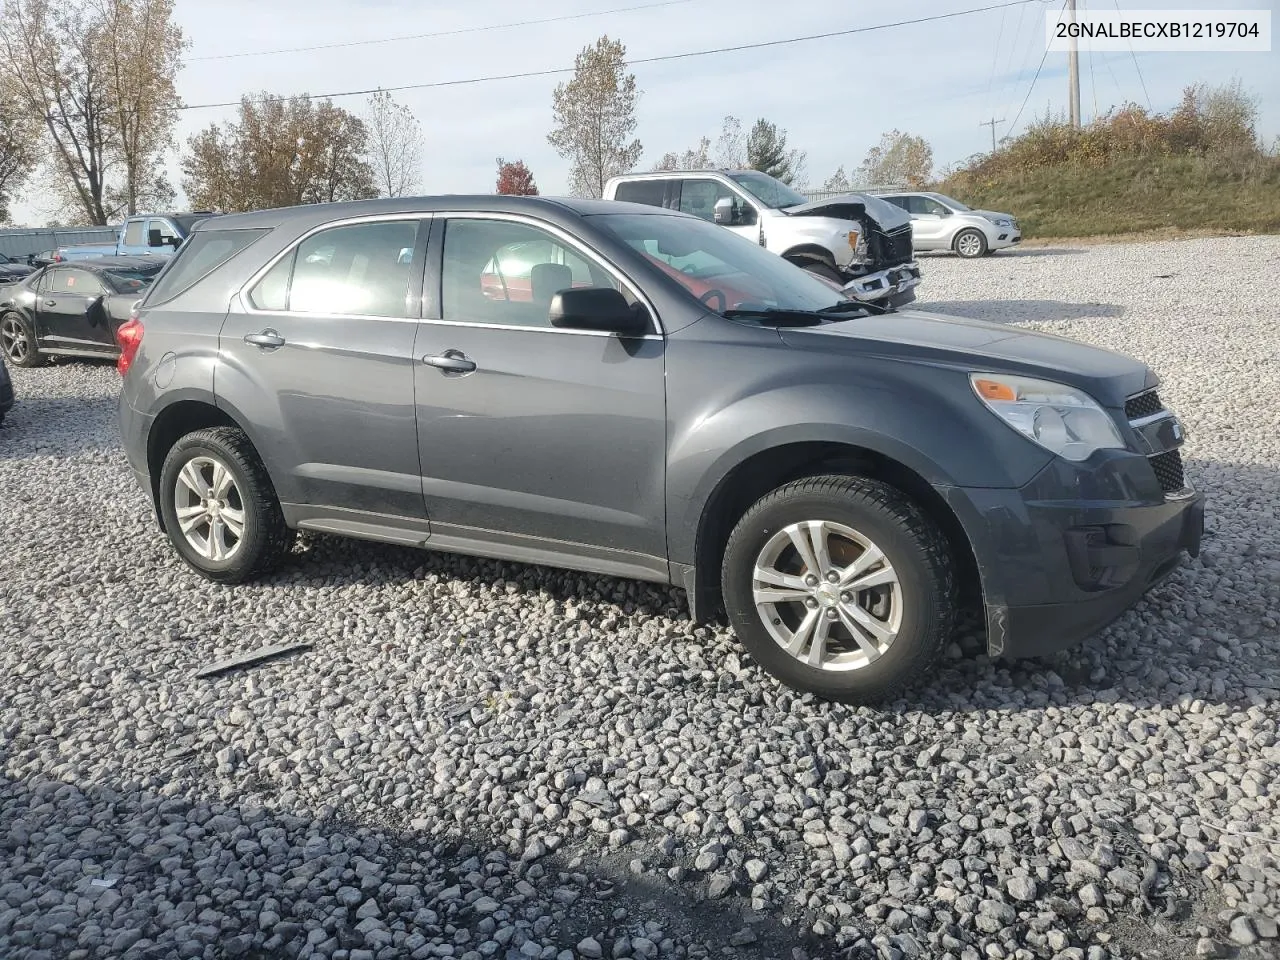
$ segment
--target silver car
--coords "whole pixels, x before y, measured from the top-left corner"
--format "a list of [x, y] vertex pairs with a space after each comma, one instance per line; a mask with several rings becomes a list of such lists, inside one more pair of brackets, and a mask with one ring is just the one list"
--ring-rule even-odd
[[1011, 214], [982, 210], [975, 210], [948, 196], [933, 192], [902, 192], [881, 195], [883, 199], [908, 211], [912, 222], [914, 249], [918, 251], [951, 250], [964, 258], [979, 258], [995, 250], [1011, 247], [1021, 242], [1022, 237], [1017, 221]]

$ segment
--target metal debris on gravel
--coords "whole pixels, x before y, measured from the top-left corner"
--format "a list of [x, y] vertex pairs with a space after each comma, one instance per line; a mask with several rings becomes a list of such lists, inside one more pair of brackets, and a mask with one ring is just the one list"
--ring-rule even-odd
[[[962, 637], [933, 683], [887, 710], [842, 708], [784, 690], [751, 663], [727, 630], [692, 627], [677, 593], [634, 582], [317, 537], [305, 538], [287, 569], [262, 583], [223, 589], [190, 574], [160, 534], [117, 446], [114, 367], [81, 362], [13, 372], [19, 401], [0, 430], [0, 957], [19, 958], [554, 958], [697, 957], [1066, 958], [1277, 957], [1280, 904], [1280, 430], [1280, 238], [1262, 237], [1019, 251], [973, 262], [927, 257], [919, 307], [1060, 333], [1124, 351], [1153, 364], [1165, 378], [1161, 393], [1189, 427], [1188, 477], [1210, 494], [1206, 551], [1112, 626], [1082, 646], [1042, 662], [990, 662]], [[197, 667], [292, 639], [313, 644], [312, 652], [203, 681]]]

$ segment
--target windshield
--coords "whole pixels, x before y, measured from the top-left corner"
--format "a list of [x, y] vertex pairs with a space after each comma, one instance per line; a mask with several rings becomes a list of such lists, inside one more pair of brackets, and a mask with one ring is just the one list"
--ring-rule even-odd
[[0, 264], [13, 263], [6, 255], [0, 254]]
[[966, 212], [972, 210], [968, 206], [948, 196], [934, 193], [933, 197], [958, 212]]
[[775, 178], [757, 171], [729, 174], [730, 178], [744, 188], [747, 192], [770, 208], [784, 208], [809, 202], [805, 197]]
[[605, 228], [679, 282], [708, 308], [722, 315], [735, 310], [826, 310], [847, 299], [837, 285], [821, 280], [755, 243], [719, 226], [691, 217], [662, 214], [605, 214], [592, 218], [597, 225]]
[[135, 292], [140, 290], [154, 279], [160, 267], [153, 270], [112, 269], [104, 272], [107, 279], [116, 292], [123, 293]]

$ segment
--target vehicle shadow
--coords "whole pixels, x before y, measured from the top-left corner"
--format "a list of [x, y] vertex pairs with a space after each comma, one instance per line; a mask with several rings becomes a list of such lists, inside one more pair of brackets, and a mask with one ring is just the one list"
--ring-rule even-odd
[[[382, 956], [453, 956], [452, 952], [419, 952], [428, 942], [475, 949], [494, 939], [496, 928], [514, 928], [480, 951], [486, 956], [530, 956], [518, 950], [527, 939], [556, 951], [572, 950], [588, 936], [600, 943], [605, 957], [620, 938], [682, 939], [702, 946], [702, 956], [731, 955], [764, 960], [798, 955], [821, 960], [838, 956], [833, 945], [769, 912], [752, 911], [744, 898], [745, 877], [724, 897], [708, 899], [704, 882], [670, 882], [664, 874], [633, 875], [599, 844], [563, 833], [563, 823], [539, 822], [528, 839], [542, 841], [542, 855], [523, 856], [527, 843], [476, 836], [446, 820], [426, 820], [382, 805], [378, 815], [359, 814], [347, 800], [311, 807], [265, 771], [256, 772], [245, 761], [219, 762], [215, 743], [175, 751], [164, 742], [91, 761], [93, 770], [73, 779], [34, 772], [17, 780], [10, 771], [16, 766], [32, 771], [31, 755], [56, 755], [60, 722], [42, 734], [22, 730], [7, 747], [28, 757], [1, 756], [0, 773], [0, 887], [24, 887], [22, 910], [12, 910], [0, 931], [0, 955], [67, 956], [88, 945], [84, 953], [158, 957], [191, 956], [191, 940], [214, 944], [217, 956], [268, 958], [314, 956], [317, 944]], [[578, 794], [588, 778], [570, 776], [568, 792]], [[94, 927], [102, 944], [96, 952], [85, 928]]]
[[1122, 317], [1126, 310], [1122, 305], [1102, 303], [1074, 303], [1052, 300], [1012, 300], [991, 299], [974, 301], [919, 301], [911, 307], [926, 312], [1000, 323], [1045, 322]]
[[[1085, 253], [1084, 248], [1047, 246], [1043, 247], [1031, 247], [1019, 246], [992, 251], [987, 258], [1063, 256], [1079, 255]], [[960, 259], [954, 252], [947, 250], [919, 250], [914, 252], [918, 258], [951, 258]]]
[[[1110, 626], [1076, 646], [1048, 657], [1017, 660], [987, 658], [982, 623], [975, 615], [959, 632], [938, 676], [927, 687], [911, 691], [890, 709], [938, 712], [1033, 709], [1050, 698], [1056, 703], [1125, 702], [1146, 705], [1180, 703], [1188, 698], [1231, 703], [1244, 701], [1263, 688], [1280, 700], [1280, 628], [1266, 624], [1280, 622], [1280, 516], [1257, 513], [1257, 502], [1280, 502], [1280, 479], [1275, 472], [1255, 465], [1187, 459], [1189, 482], [1210, 492], [1208, 529], [1200, 558], [1191, 559]], [[561, 611], [585, 609], [597, 623], [622, 618], [664, 617], [679, 622], [677, 637], [707, 639], [712, 657], [736, 656], [754, 673], [759, 670], [725, 627], [705, 628], [690, 621], [684, 592], [667, 586], [569, 571], [307, 534], [288, 566], [261, 584], [289, 590], [431, 578], [475, 596], [498, 588], [554, 602]]]

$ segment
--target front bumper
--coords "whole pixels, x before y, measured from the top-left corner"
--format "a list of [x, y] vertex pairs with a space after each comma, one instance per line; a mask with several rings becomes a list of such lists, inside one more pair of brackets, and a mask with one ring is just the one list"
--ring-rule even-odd
[[990, 250], [1006, 249], [1021, 243], [1022, 237], [1019, 227], [996, 227], [988, 245]]
[[902, 295], [912, 291], [921, 281], [921, 272], [918, 263], [914, 260], [907, 263], [897, 265], [872, 273], [857, 275], [849, 268], [845, 268], [842, 279], [844, 280], [843, 292], [852, 299], [875, 302], [892, 299], [896, 302], [902, 302]]
[[1138, 501], [1045, 499], [1043, 481], [1022, 490], [954, 489], [946, 492], [970, 539], [981, 580], [990, 655], [1015, 658], [1048, 655], [1078, 643], [1118, 618], [1180, 565], [1184, 554], [1198, 556], [1204, 528], [1205, 496], [1186, 489], [1175, 497]]

